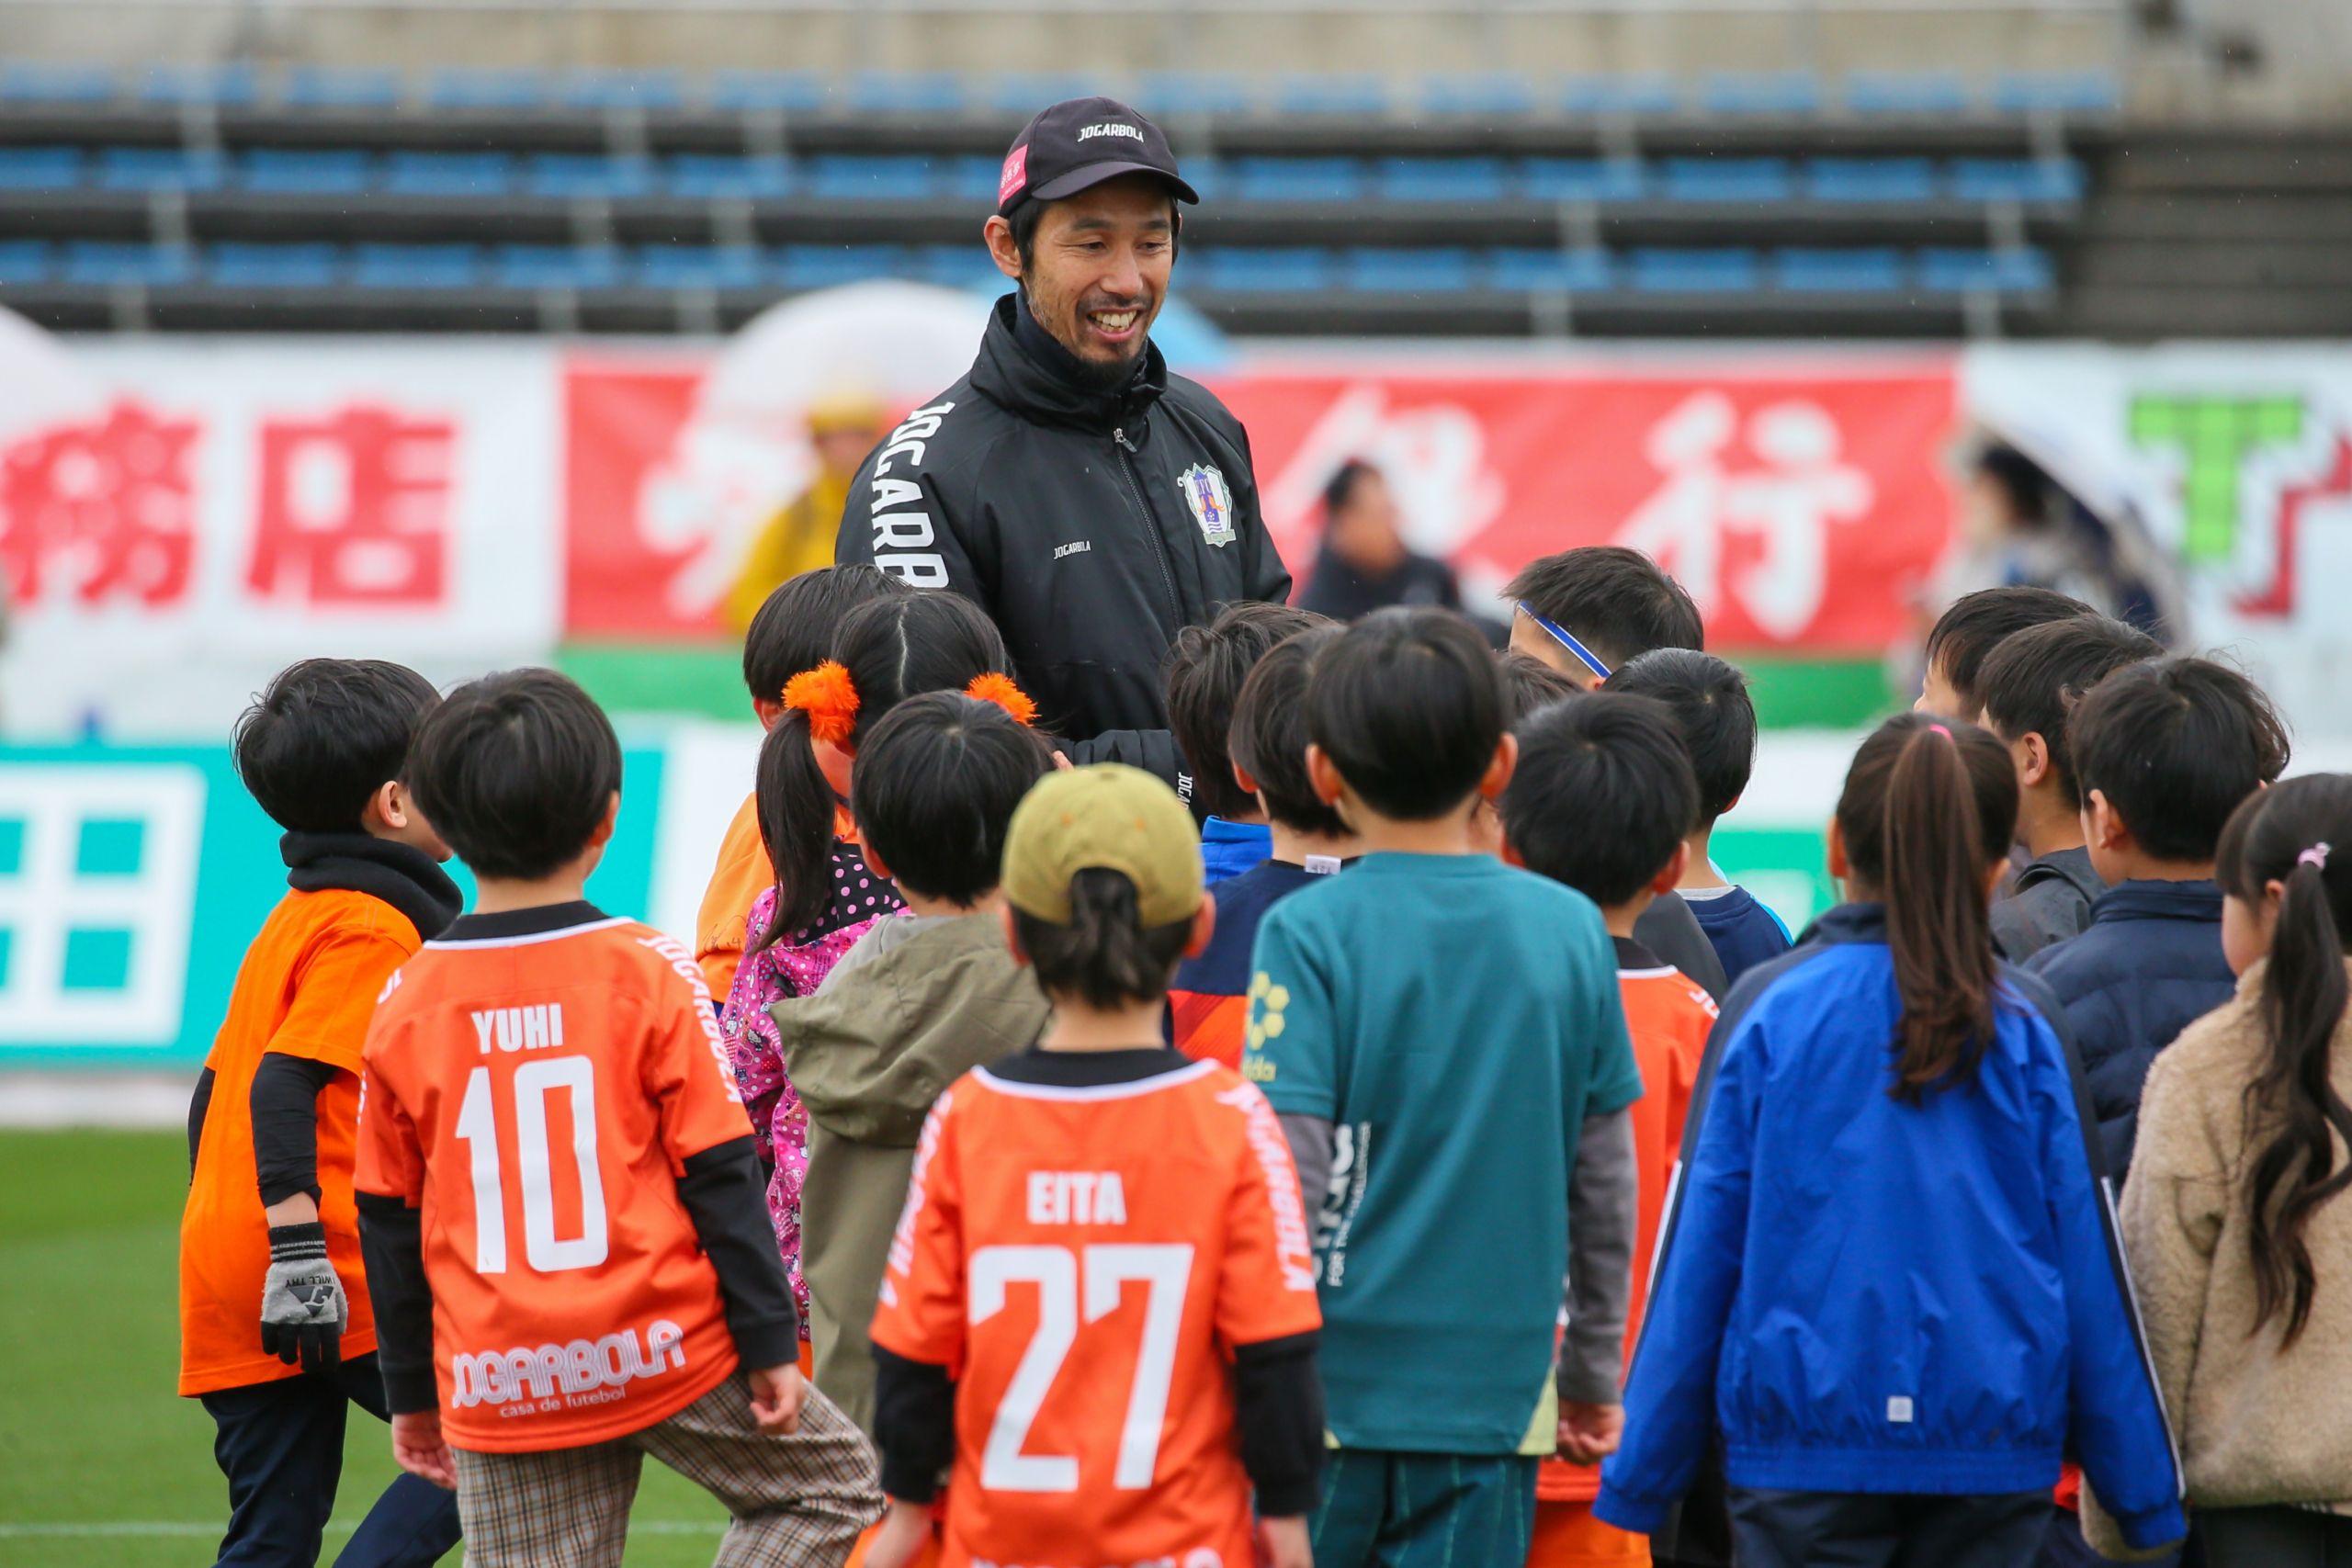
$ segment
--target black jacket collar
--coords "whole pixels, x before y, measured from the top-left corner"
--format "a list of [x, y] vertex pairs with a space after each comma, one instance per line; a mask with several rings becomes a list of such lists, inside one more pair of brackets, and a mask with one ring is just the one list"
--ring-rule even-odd
[[538, 935], [600, 921], [609, 918], [589, 901], [581, 900], [504, 911], [464, 915], [451, 924], [443, 937], [447, 942], [483, 941]]
[[359, 892], [387, 902], [413, 922], [422, 939], [430, 940], [440, 934], [458, 916], [464, 901], [457, 884], [429, 856], [411, 846], [362, 832], [322, 833], [289, 831], [281, 836], [281, 855], [288, 868], [288, 886], [298, 891], [347, 890]]
[[[1074, 357], [1035, 321], [1022, 321], [1027, 311], [1018, 292], [1000, 299], [989, 321], [969, 380], [976, 390], [1016, 415], [1038, 423], [1062, 425], [1103, 434], [1138, 422], [1167, 389], [1167, 364], [1158, 346], [1148, 342], [1134, 376], [1123, 388], [1108, 390], [1089, 384], [1076, 374]], [[1130, 430], [1130, 439], [1140, 442], [1141, 431]]]
[[1034, 1044], [988, 1065], [989, 1075], [1010, 1081], [1061, 1088], [1090, 1088], [1137, 1081], [1192, 1066], [1193, 1059], [1170, 1047], [1140, 1048], [1091, 1052], [1046, 1051]]

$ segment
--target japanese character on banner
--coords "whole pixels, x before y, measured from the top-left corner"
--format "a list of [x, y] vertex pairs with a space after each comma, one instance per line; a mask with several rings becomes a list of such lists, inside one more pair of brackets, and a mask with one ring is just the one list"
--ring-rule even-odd
[[447, 523], [454, 431], [447, 421], [409, 420], [381, 408], [355, 404], [319, 423], [273, 422], [262, 425], [257, 524], [246, 581], [257, 594], [322, 605], [430, 605], [444, 600], [447, 583]]
[[71, 595], [87, 605], [126, 597], [153, 607], [179, 601], [188, 594], [195, 547], [194, 507], [188, 455], [200, 432], [194, 421], [163, 419], [133, 401], [118, 402], [100, 422], [55, 428], [17, 443], [0, 457], [0, 561], [17, 603], [29, 605]]

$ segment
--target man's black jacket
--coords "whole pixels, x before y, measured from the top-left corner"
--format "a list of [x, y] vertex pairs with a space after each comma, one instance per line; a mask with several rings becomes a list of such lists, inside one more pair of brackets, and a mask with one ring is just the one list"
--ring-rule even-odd
[[1037, 701], [1044, 728], [1080, 741], [1107, 731], [1165, 729], [1160, 663], [1179, 630], [1237, 601], [1286, 601], [1292, 580], [1264, 530], [1245, 431], [1205, 388], [1169, 373], [1157, 345], [1148, 345], [1136, 375], [1117, 391], [1091, 388], [1068, 371], [1074, 361], [1032, 323], [1016, 333], [1018, 295], [1000, 299], [970, 372], [909, 418], [869, 458], [852, 485], [836, 548], [839, 562], [871, 562], [918, 587], [955, 589], [984, 607], [1004, 633], [1017, 682]]

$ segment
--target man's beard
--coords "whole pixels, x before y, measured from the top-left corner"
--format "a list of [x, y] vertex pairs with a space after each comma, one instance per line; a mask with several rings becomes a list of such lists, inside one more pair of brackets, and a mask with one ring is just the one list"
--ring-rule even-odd
[[[1070, 349], [1069, 357], [1074, 363], [1075, 378], [1083, 386], [1097, 392], [1119, 391], [1132, 379], [1143, 359], [1148, 342], [1148, 327], [1133, 341], [1132, 352], [1113, 360], [1101, 360]], [[1082, 339], [1090, 314], [1096, 310], [1135, 309], [1141, 316], [1149, 316], [1152, 309], [1148, 299], [1129, 305], [1127, 301], [1103, 299], [1081, 299], [1073, 310], [1072, 326]]]

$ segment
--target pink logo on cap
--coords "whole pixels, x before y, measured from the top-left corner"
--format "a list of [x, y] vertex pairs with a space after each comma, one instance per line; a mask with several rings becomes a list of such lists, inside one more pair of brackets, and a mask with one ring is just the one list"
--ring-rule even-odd
[[1026, 182], [1026, 162], [1029, 146], [1024, 143], [1012, 149], [1004, 162], [1000, 178], [999, 202], [1001, 206], [1023, 188]]

